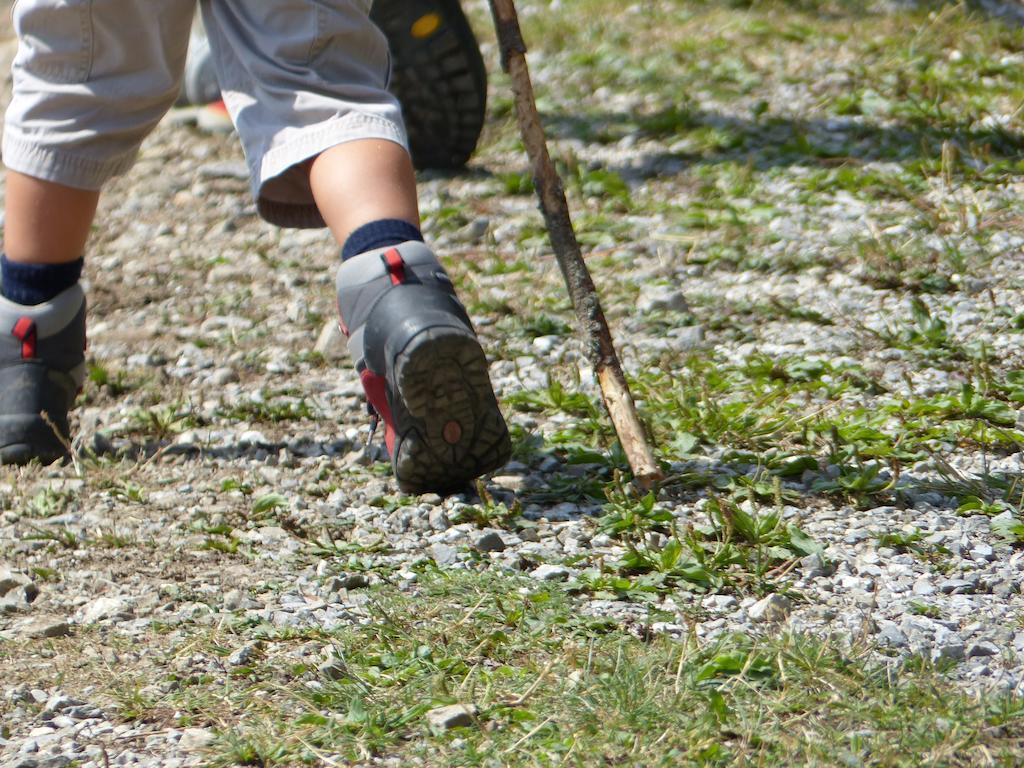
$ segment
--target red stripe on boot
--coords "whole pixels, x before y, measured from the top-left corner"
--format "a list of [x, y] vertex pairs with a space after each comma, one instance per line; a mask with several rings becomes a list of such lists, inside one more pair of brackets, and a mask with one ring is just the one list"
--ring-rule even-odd
[[384, 254], [384, 259], [393, 285], [400, 285], [406, 281], [405, 265], [401, 255], [397, 249], [392, 249]]
[[22, 343], [22, 359], [34, 359], [37, 355], [37, 330], [35, 322], [31, 318], [25, 317], [21, 317], [17, 322], [12, 330], [12, 334]]

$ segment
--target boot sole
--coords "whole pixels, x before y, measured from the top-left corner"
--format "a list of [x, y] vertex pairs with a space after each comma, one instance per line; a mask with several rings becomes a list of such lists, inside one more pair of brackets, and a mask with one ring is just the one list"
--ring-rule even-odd
[[401, 103], [414, 164], [419, 168], [455, 169], [463, 166], [475, 150], [486, 117], [487, 74], [476, 37], [457, 0], [376, 0], [370, 17], [386, 35], [392, 52], [392, 78], [389, 88]]
[[433, 326], [413, 336], [392, 359], [390, 389], [395, 394], [392, 404], [397, 436], [393, 464], [400, 488], [406, 493], [451, 492], [464, 489], [470, 481], [505, 464], [511, 453], [509, 433], [492, 388], [485, 356], [475, 336], [464, 328], [453, 326]]
[[0, 465], [25, 465], [34, 461], [47, 465], [68, 458], [67, 448], [57, 437], [52, 426], [38, 415], [9, 415], [0, 417]]

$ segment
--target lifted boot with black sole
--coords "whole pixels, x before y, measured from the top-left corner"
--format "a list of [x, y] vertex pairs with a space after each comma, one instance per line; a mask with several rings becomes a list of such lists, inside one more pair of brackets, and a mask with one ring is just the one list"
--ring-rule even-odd
[[490, 382], [487, 361], [462, 304], [458, 300], [447, 274], [428, 247], [416, 241], [365, 253], [343, 263], [338, 274], [338, 296], [343, 330], [349, 337], [349, 348], [371, 407], [385, 426], [385, 440], [399, 486], [406, 493], [463, 491], [473, 479], [503, 466], [510, 456], [510, 437]]

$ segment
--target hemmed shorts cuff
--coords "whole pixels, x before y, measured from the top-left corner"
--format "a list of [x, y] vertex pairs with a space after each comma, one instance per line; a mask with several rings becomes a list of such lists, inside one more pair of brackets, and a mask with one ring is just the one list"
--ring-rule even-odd
[[254, 194], [259, 215], [271, 224], [289, 228], [324, 228], [326, 224], [314, 202], [307, 177], [286, 185], [291, 189], [305, 189], [305, 193], [293, 200], [283, 200], [265, 197], [262, 192], [268, 184], [289, 174], [300, 173], [305, 177], [307, 172], [299, 166], [334, 146], [356, 140], [377, 139], [392, 141], [408, 150], [407, 136], [401, 125], [380, 116], [363, 113], [351, 113], [322, 124], [305, 132], [294, 140], [273, 148], [264, 155], [259, 167]]
[[79, 189], [94, 191], [98, 190], [113, 177], [126, 173], [135, 163], [138, 151], [135, 147], [130, 153], [118, 157], [101, 160], [83, 157], [62, 149], [42, 146], [31, 141], [12, 136], [9, 129], [4, 132], [2, 144], [2, 159], [6, 168], [31, 177]]

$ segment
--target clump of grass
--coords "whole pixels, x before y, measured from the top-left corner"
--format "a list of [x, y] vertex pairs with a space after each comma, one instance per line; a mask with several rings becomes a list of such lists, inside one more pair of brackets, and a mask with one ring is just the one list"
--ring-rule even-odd
[[703, 520], [678, 521], [667, 509], [659, 508], [654, 494], [639, 495], [620, 482], [609, 487], [605, 514], [596, 521], [597, 528], [620, 539], [627, 547], [627, 553], [617, 562], [601, 561], [583, 572], [579, 582], [582, 588], [616, 599], [635, 599], [648, 600], [672, 590], [729, 591], [763, 593], [785, 590], [784, 575], [786, 565], [801, 557], [822, 553], [823, 548], [796, 525], [784, 522], [780, 511], [758, 510], [739, 493], [725, 497], [712, 496], [705, 502]]
[[180, 401], [176, 403], [136, 409], [130, 414], [128, 431], [132, 434], [148, 438], [158, 442], [168, 440], [188, 429], [198, 426], [200, 422], [192, 406]]
[[[728, 634], [706, 643], [645, 633], [641, 638], [581, 612], [565, 590], [512, 577], [424, 571], [415, 596], [386, 587], [375, 589], [368, 622], [331, 632], [277, 631], [265, 658], [254, 661], [244, 680], [219, 679], [208, 696], [196, 695], [185, 685], [162, 701], [187, 721], [226, 723], [204, 758], [213, 766], [247, 763], [280, 766], [311, 762], [365, 762], [381, 756], [450, 765], [478, 765], [497, 757], [516, 765], [577, 760], [583, 765], [644, 763], [653, 765], [830, 764], [837, 754], [851, 754], [878, 765], [915, 766], [921, 754], [943, 754], [953, 763], [971, 764], [980, 753], [1009, 766], [1024, 736], [1021, 699], [1003, 696], [972, 697], [951, 689], [926, 661], [900, 669], [870, 661], [865, 649], [785, 633], [763, 641]], [[304, 664], [283, 675], [281, 654], [313, 639], [330, 643], [335, 659], [329, 677]], [[469, 726], [436, 732], [426, 724], [428, 710], [456, 702], [475, 709]]]
[[262, 393], [259, 398], [239, 401], [230, 405], [223, 405], [216, 410], [217, 417], [232, 422], [245, 422], [274, 424], [293, 421], [310, 420], [316, 418], [316, 412], [306, 399], [278, 393]]
[[67, 490], [52, 488], [45, 488], [32, 497], [24, 506], [24, 513], [26, 517], [45, 519], [63, 514], [75, 503], [78, 497], [77, 493]]
[[138, 386], [138, 382], [131, 379], [124, 370], [111, 371], [108, 367], [97, 361], [88, 364], [87, 379], [91, 385], [107, 392], [112, 396], [117, 397], [133, 390]]
[[482, 528], [491, 528], [512, 529], [518, 526], [522, 520], [522, 508], [518, 501], [514, 501], [510, 506], [502, 502], [497, 502], [481, 480], [476, 482], [476, 489], [481, 501], [477, 504], [463, 505], [457, 508], [452, 516], [452, 523], [471, 523]]

